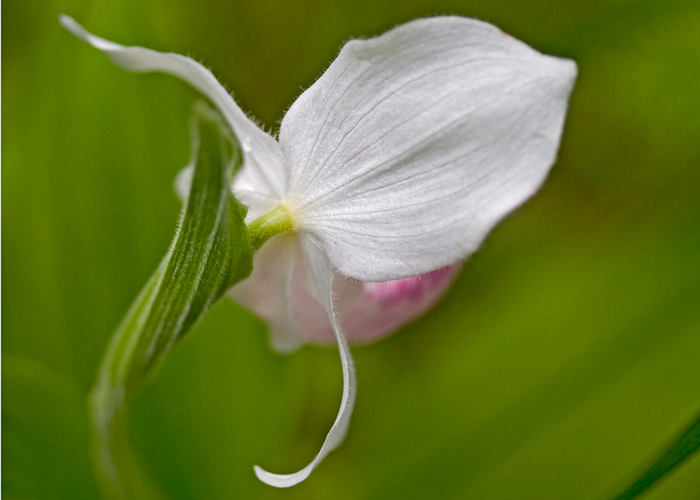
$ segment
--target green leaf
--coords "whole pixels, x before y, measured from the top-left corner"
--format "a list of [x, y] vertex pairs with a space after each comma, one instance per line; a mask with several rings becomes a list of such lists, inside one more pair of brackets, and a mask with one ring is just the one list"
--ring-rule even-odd
[[192, 125], [193, 148], [192, 161], [194, 172], [190, 194], [174, 242], [163, 261], [135, 301], [112, 339], [91, 394], [89, 404], [93, 427], [93, 459], [106, 496], [112, 498], [160, 498], [158, 488], [142, 471], [137, 459], [128, 448], [125, 419], [125, 404], [167, 356], [173, 345], [185, 335], [228, 288], [251, 273], [253, 252], [244, 219], [247, 209], [232, 196], [230, 188], [233, 176], [242, 163], [241, 155], [234, 138], [218, 113], [202, 103], [195, 105], [195, 118]]
[[646, 491], [661, 479], [682, 464], [700, 448], [700, 415], [686, 430], [663, 454], [654, 464], [650, 467], [631, 485], [623, 492], [614, 498], [614, 500], [631, 500], [637, 497]]

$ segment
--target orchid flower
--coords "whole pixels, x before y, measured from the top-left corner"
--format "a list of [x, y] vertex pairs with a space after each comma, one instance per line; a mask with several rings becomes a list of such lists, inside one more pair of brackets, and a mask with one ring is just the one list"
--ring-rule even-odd
[[[397, 27], [376, 38], [348, 41], [325, 73], [295, 101], [281, 122], [278, 141], [251, 121], [211, 73], [199, 63], [181, 55], [119, 45], [90, 34], [69, 17], [62, 16], [61, 23], [76, 36], [105, 53], [118, 67], [137, 72], [160, 71], [179, 77], [202, 93], [219, 109], [239, 141], [245, 162], [232, 187], [234, 194], [250, 208], [247, 222], [256, 254], [252, 276], [232, 288], [229, 295], [269, 322], [273, 346], [282, 351], [290, 351], [306, 340], [321, 342], [334, 340], [339, 346], [344, 382], [341, 409], [316, 458], [300, 472], [283, 476], [254, 467], [259, 479], [278, 488], [300, 483], [345, 437], [355, 399], [356, 375], [347, 340], [367, 341], [390, 332], [427, 310], [444, 293], [461, 265], [478, 247], [497, 223], [536, 192], [554, 163], [577, 70], [574, 61], [544, 55], [487, 23], [462, 17], [439, 17], [419, 19]], [[183, 196], [187, 196], [189, 170], [184, 170], [176, 182]]]

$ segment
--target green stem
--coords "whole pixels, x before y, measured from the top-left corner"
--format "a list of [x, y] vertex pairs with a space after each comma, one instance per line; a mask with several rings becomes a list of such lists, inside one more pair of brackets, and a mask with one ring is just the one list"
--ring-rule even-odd
[[221, 298], [228, 288], [249, 275], [252, 269], [252, 250], [244, 220], [247, 210], [232, 196], [230, 188], [233, 175], [242, 162], [239, 150], [223, 119], [205, 105], [196, 105], [193, 126], [193, 163], [195, 167], [191, 190], [174, 242], [161, 264], [140, 293], [112, 338], [88, 401], [88, 411], [91, 423], [92, 456], [94, 466], [104, 497], [110, 500], [151, 500], [164, 498], [156, 483], [150, 480], [139, 464], [138, 459], [129, 446], [127, 436], [126, 409], [134, 393], [143, 386], [169, 354], [173, 346], [192, 329], [203, 314]]
[[96, 475], [104, 497], [109, 500], [133, 499], [138, 500], [152, 500], [164, 498], [156, 483], [148, 478], [139, 464], [139, 460], [130, 447], [127, 435], [125, 401], [128, 397], [127, 381], [132, 359], [142, 330], [137, 326], [146, 320], [150, 313], [164, 275], [169, 257], [168, 255], [137, 298], [113, 337], [101, 366], [96, 383], [91, 392], [88, 401], [88, 412], [91, 424], [92, 457]]
[[248, 231], [250, 236], [252, 248], [257, 251], [262, 245], [272, 237], [281, 233], [294, 230], [293, 220], [290, 211], [286, 205], [282, 204], [271, 211], [260, 217], [248, 224]]
[[[166, 498], [157, 483], [144, 470], [137, 455], [130, 449], [127, 429], [126, 406], [122, 405], [115, 408], [115, 412], [110, 414], [108, 419], [97, 422], [101, 417], [94, 417], [92, 430], [93, 458], [100, 487], [105, 499], [110, 500], [162, 500]], [[99, 413], [99, 409], [91, 405], [90, 409]]]

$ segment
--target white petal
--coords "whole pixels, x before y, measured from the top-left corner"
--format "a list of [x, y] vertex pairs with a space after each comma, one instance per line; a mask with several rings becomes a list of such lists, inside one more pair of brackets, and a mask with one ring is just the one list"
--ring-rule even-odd
[[164, 72], [180, 78], [203, 94], [220, 110], [237, 137], [244, 152], [245, 168], [239, 175], [249, 178], [249, 183], [254, 184], [258, 190], [281, 199], [284, 173], [282, 155], [277, 141], [262, 130], [246, 116], [210, 71], [192, 59], [175, 53], [162, 53], [140, 47], [126, 47], [98, 37], [88, 32], [72, 18], [62, 14], [59, 19], [62, 25], [75, 36], [102, 51], [117, 65], [126, 70], [136, 72]]
[[318, 286], [318, 290], [334, 329], [339, 348], [343, 372], [344, 386], [340, 409], [336, 419], [324, 442], [320, 451], [310, 464], [297, 473], [285, 475], [270, 473], [255, 465], [255, 472], [259, 479], [270, 485], [278, 487], [290, 487], [306, 479], [317, 465], [334, 449], [342, 442], [347, 432], [355, 400], [356, 390], [356, 377], [354, 364], [346, 338], [339, 325], [334, 311], [332, 291], [333, 283], [333, 271], [324, 254], [304, 237], [300, 238], [305, 255], [310, 265], [312, 273]]
[[305, 341], [293, 317], [289, 300], [289, 296], [296, 252], [296, 238], [292, 235], [283, 234], [275, 237], [269, 241], [255, 254], [253, 271], [250, 276], [230, 289], [229, 295], [234, 301], [250, 310], [267, 322], [270, 332], [270, 339], [272, 347], [279, 352], [290, 352], [296, 349]]
[[568, 100], [577, 73], [574, 61], [545, 56], [487, 23], [459, 17], [439, 17], [417, 20], [391, 30], [376, 39], [349, 41], [323, 76], [294, 103], [281, 124], [280, 142], [289, 167], [288, 199], [296, 206], [298, 223], [327, 253], [333, 265], [344, 275], [365, 281], [384, 281], [425, 273], [463, 260], [477, 249], [489, 231], [507, 214], [531, 196], [540, 187], [556, 157]]

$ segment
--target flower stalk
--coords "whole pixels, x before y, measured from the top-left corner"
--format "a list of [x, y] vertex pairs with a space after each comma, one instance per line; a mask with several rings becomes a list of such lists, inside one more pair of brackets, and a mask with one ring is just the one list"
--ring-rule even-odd
[[262, 216], [252, 221], [248, 225], [248, 230], [252, 248], [257, 251], [262, 245], [272, 237], [278, 234], [294, 230], [294, 226], [290, 208], [285, 204], [280, 204], [274, 209]]
[[251, 274], [253, 253], [244, 220], [247, 210], [231, 195], [230, 186], [235, 172], [242, 163], [237, 143], [228, 128], [216, 111], [201, 102], [195, 106], [195, 116], [192, 126], [192, 161], [194, 172], [191, 190], [172, 246], [156, 271], [137, 298], [111, 340], [88, 400], [88, 411], [92, 427], [92, 452], [93, 462], [103, 494], [107, 499], [157, 499], [162, 497], [157, 486], [138, 466], [138, 458], [127, 445], [126, 410], [133, 395], [156, 371], [174, 345], [190, 331], [201, 317], [230, 287]]

